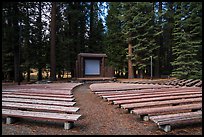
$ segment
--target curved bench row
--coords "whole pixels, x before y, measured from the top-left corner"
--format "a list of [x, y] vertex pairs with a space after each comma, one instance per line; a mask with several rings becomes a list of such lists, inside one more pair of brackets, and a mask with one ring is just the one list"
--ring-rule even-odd
[[[202, 108], [202, 88], [198, 87], [171, 87], [173, 88], [168, 87], [152, 88], [151, 86], [141, 89], [137, 89], [138, 84], [135, 84], [135, 89], [133, 90], [120, 90], [109, 90], [107, 89], [104, 91], [101, 90], [102, 85], [99, 86], [99, 89], [97, 89], [98, 84], [93, 84], [89, 86], [93, 92], [105, 100], [124, 109], [127, 109], [130, 113], [138, 115], [141, 119], [146, 121], [150, 120], [154, 122], [158, 125], [160, 129], [162, 129], [166, 132], [171, 131], [171, 126], [174, 124], [183, 123], [190, 124], [193, 122], [198, 122], [202, 121], [202, 115], [200, 115]], [[103, 87], [106, 87], [106, 83], [104, 83]], [[139, 87], [145, 86], [145, 84]], [[113, 89], [114, 85], [112, 87], [108, 85]], [[134, 84], [130, 85], [133, 87]], [[193, 114], [197, 114], [196, 116]]]
[[51, 84], [37, 84], [14, 86], [11, 88], [6, 88], [2, 90], [2, 116], [6, 118], [6, 123], [9, 124], [14, 123], [16, 118], [27, 118], [37, 120], [44, 120], [64, 122], [64, 129], [70, 129], [74, 126], [74, 122], [78, 120], [81, 116], [82, 115], [78, 114], [79, 108], [74, 106], [76, 104], [75, 99], [72, 93], [72, 89], [75, 87], [81, 85], [78, 83], [53, 83]]

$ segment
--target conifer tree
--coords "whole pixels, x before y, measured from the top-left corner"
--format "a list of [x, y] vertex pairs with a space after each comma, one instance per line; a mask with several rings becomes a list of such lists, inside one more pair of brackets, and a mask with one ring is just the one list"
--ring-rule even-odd
[[173, 33], [174, 39], [174, 44], [173, 51], [174, 61], [172, 62], [173, 68], [172, 76], [175, 76], [182, 79], [183, 78], [201, 78], [201, 70], [202, 72], [201, 66], [201, 62], [198, 60], [199, 48], [200, 47], [202, 42], [201, 33], [200, 28], [201, 30], [201, 22], [202, 18], [201, 14], [202, 8], [199, 3], [190, 2], [186, 3], [184, 2], [180, 2], [175, 4], [175, 10], [176, 10], [174, 19], [175, 21]]

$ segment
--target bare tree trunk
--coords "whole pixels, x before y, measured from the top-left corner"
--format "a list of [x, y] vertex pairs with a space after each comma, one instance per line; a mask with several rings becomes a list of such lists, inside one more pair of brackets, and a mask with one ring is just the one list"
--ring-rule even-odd
[[55, 52], [56, 42], [55, 44], [56, 40], [56, 2], [52, 2], [51, 18], [51, 44], [50, 59], [51, 63], [50, 76], [50, 80], [55, 81], [56, 79], [56, 59]]
[[[41, 2], [39, 2], [39, 23], [38, 21], [39, 25], [39, 34], [38, 38], [40, 46], [42, 43], [42, 20], [41, 22], [42, 15], [41, 6]], [[42, 51], [40, 47], [39, 52], [38, 59], [39, 57], [38, 64], [38, 79], [37, 77], [38, 81], [42, 80]]]
[[[20, 32], [15, 34], [14, 35], [13, 39], [14, 47], [14, 77], [15, 75], [14, 79], [16, 83], [17, 81], [20, 85], [19, 81], [20, 83], [20, 34], [21, 36], [20, 31], [21, 30], [17, 28], [19, 27], [18, 25], [18, 16], [15, 16], [13, 19], [14, 32]], [[18, 9], [17, 4], [13, 4], [14, 8], [13, 6], [13, 14], [16, 14], [14, 15], [18, 14], [19, 10]]]
[[132, 45], [130, 41], [128, 44], [128, 56], [129, 54], [128, 63], [128, 76], [129, 80], [130, 78], [134, 78], [133, 70], [131, 57], [132, 55]]

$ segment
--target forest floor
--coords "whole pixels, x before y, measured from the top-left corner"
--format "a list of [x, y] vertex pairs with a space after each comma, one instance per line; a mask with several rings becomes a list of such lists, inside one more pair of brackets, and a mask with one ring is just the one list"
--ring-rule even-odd
[[[74, 96], [76, 100], [76, 106], [80, 108], [78, 113], [82, 115], [79, 120], [75, 122], [73, 129], [68, 130], [64, 130], [63, 123], [52, 122], [46, 121], [37, 121], [25, 119], [22, 119], [13, 124], [8, 125], [4, 123], [4, 119], [2, 119], [2, 135], [202, 135], [202, 124], [196, 124], [189, 126], [184, 126], [184, 125], [177, 127], [173, 127], [172, 131], [166, 133], [158, 128], [153, 122], [147, 121], [143, 121], [136, 115], [131, 114], [115, 105], [112, 105], [102, 99], [97, 95], [92, 92], [89, 88], [89, 84], [85, 84], [75, 88], [73, 92]], [[7, 86], [10, 84], [6, 84]]]

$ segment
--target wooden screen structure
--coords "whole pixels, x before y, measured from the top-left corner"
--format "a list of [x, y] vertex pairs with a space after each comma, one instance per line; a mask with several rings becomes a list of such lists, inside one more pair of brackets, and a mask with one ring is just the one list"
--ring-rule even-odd
[[75, 73], [77, 78], [92, 77], [113, 77], [114, 75], [114, 71], [112, 67], [107, 66], [107, 55], [105, 54], [87, 53], [79, 53], [77, 57], [76, 64], [76, 69]]

